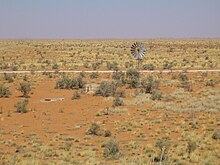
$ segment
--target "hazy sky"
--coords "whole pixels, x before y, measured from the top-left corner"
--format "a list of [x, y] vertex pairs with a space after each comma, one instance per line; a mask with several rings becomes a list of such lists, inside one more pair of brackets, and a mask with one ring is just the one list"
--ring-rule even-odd
[[188, 37], [193, 38], [220, 38], [220, 0], [0, 0], [0, 38], [172, 38], [184, 38]]

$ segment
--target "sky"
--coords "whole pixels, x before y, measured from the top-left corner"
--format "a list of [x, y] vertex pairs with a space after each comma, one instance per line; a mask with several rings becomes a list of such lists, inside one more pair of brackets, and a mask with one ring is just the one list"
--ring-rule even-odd
[[220, 0], [0, 0], [0, 39], [33, 38], [52, 38], [71, 39], [122, 38], [208, 38], [220, 38]]

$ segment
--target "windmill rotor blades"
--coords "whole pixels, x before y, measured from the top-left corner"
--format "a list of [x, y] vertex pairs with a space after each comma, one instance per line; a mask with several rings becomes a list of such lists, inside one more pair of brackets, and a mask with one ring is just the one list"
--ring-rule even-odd
[[144, 47], [144, 44], [140, 42], [135, 42], [131, 47], [131, 52], [132, 56], [133, 56], [138, 59], [142, 59], [144, 56], [146, 51]]

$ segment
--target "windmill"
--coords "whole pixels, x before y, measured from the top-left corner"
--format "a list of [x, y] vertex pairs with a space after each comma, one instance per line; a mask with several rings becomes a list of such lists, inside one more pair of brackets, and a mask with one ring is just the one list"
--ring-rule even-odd
[[137, 59], [138, 63], [138, 69], [139, 69], [141, 61], [144, 56], [146, 51], [144, 47], [144, 44], [140, 42], [135, 42], [131, 47], [131, 55]]

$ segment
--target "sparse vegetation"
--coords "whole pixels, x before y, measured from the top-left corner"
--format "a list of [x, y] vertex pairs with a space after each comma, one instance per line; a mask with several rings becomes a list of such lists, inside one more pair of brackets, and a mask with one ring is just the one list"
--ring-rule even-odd
[[18, 89], [21, 93], [22, 91], [23, 97], [29, 97], [29, 93], [31, 92], [31, 84], [28, 82], [24, 82], [20, 83], [20, 84], [18, 88]]
[[95, 95], [100, 96], [107, 97], [116, 95], [115, 94], [116, 90], [116, 86], [114, 82], [102, 81], [100, 85], [96, 91], [95, 90]]
[[61, 79], [56, 82], [56, 84], [55, 88], [58, 89], [76, 89], [83, 88], [86, 83], [86, 82], [82, 77], [74, 78], [70, 79], [72, 78], [69, 78], [65, 77]]
[[141, 83], [142, 88], [145, 93], [151, 93], [156, 90], [157, 90], [159, 85], [159, 81], [157, 80], [152, 76], [148, 76], [148, 77], [142, 80]]
[[90, 128], [89, 129], [86, 133], [86, 134], [91, 135], [96, 135], [96, 136], [100, 135], [100, 131], [99, 133], [100, 129], [100, 128], [99, 124], [95, 123], [92, 123]]
[[[209, 164], [218, 165], [220, 156], [219, 129], [220, 105], [219, 72], [188, 72], [187, 69], [220, 69], [219, 54], [220, 39], [190, 39], [178, 40], [163, 39], [159, 40], [143, 40], [147, 50], [147, 54], [143, 59], [143, 69], [152, 70], [158, 69], [154, 72], [139, 72], [134, 69], [137, 65], [135, 58], [130, 56], [129, 50], [133, 40], [40, 40], [0, 40], [0, 70], [30, 70], [32, 73], [18, 74], [12, 73], [0, 74], [0, 84], [4, 85], [3, 94], [6, 87], [12, 94], [6, 99], [0, 99], [0, 144], [1, 148], [0, 155], [0, 164], [125, 164], [150, 164], [154, 165], [183, 164]], [[32, 89], [29, 93], [28, 104], [20, 97], [21, 93], [15, 89], [23, 82], [30, 83]], [[99, 74], [98, 78], [90, 79], [91, 72], [109, 69], [115, 72]], [[58, 70], [79, 70], [79, 73], [66, 73], [58, 72]], [[116, 142], [105, 146], [111, 138], [117, 138]], [[168, 73], [159, 71], [164, 68], [173, 70]], [[181, 69], [185, 72], [176, 73], [174, 69]], [[45, 70], [42, 74], [36, 71]], [[88, 93], [84, 93], [85, 85]], [[71, 101], [72, 97], [79, 100]], [[46, 72], [54, 68], [53, 72]], [[128, 70], [128, 75], [123, 71]], [[99, 146], [103, 144], [103, 149]], [[80, 94], [82, 98], [78, 99]]]
[[7, 87], [6, 87], [2, 84], [0, 84], [0, 98], [9, 98], [11, 94], [11, 93]]
[[19, 102], [18, 101], [15, 105], [16, 109], [16, 112], [21, 113], [26, 113], [27, 111], [27, 106], [29, 102], [28, 99], [24, 99], [23, 101]]
[[122, 99], [118, 98], [120, 97], [115, 97], [115, 100], [114, 98], [112, 106], [114, 107], [118, 106], [122, 106], [124, 104]]
[[102, 147], [104, 148], [103, 153], [103, 157], [106, 158], [114, 159], [118, 159], [120, 155], [120, 154], [119, 150], [120, 152], [119, 144], [116, 140], [113, 139], [109, 140], [105, 145], [104, 143]]

